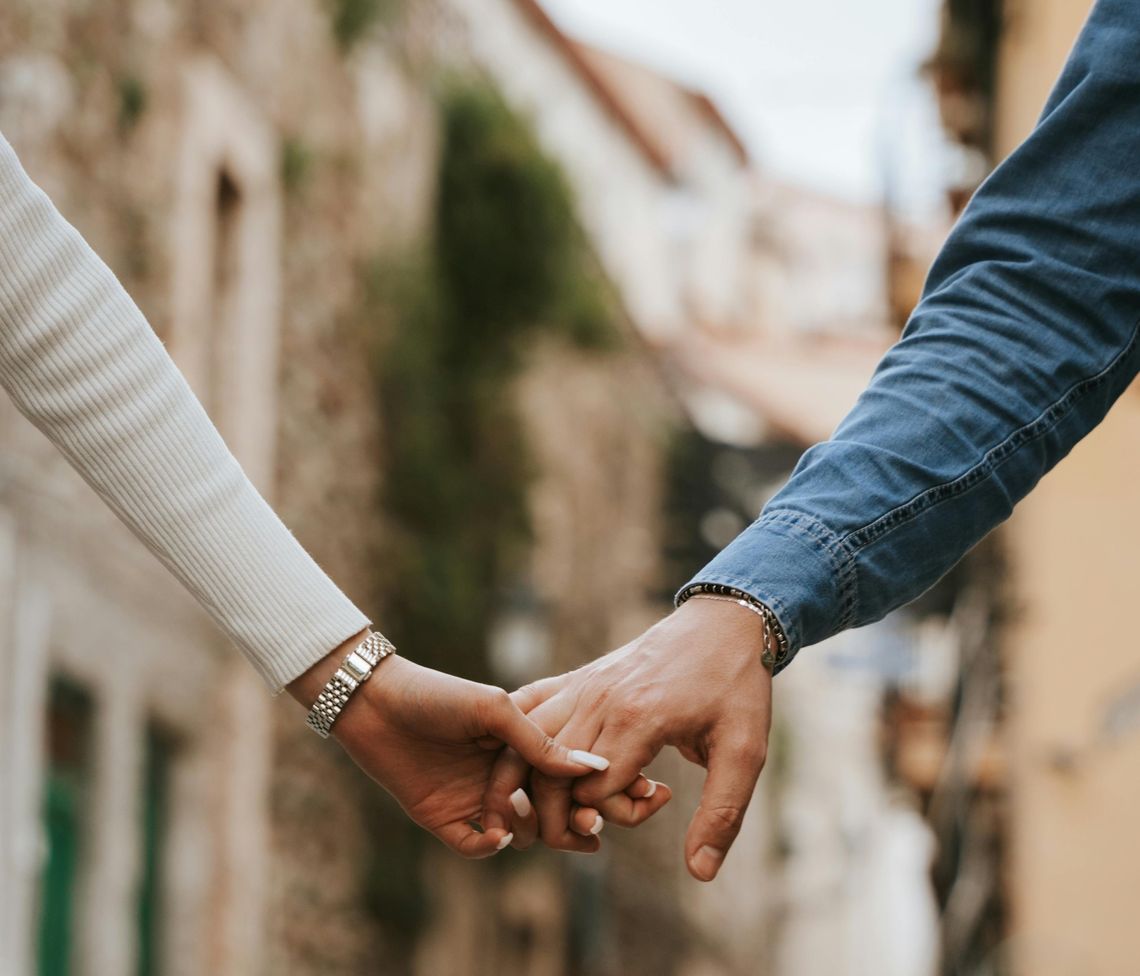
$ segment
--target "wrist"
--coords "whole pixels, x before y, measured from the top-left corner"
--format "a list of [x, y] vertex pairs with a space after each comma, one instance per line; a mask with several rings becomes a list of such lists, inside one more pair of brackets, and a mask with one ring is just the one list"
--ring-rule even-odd
[[414, 682], [418, 666], [399, 655], [394, 654], [384, 660], [383, 673], [377, 672], [359, 688], [346, 704], [330, 733], [331, 737], [347, 748], [382, 741], [388, 733], [394, 719], [402, 713], [399, 702], [408, 700], [409, 682]]
[[694, 641], [699, 640], [702, 646], [711, 646], [717, 650], [735, 656], [744, 655], [759, 662], [763, 661], [765, 650], [765, 624], [760, 615], [732, 600], [694, 597], [683, 602], [670, 616]]
[[363, 642], [372, 632], [367, 628], [343, 642], [317, 661], [307, 670], [286, 686], [286, 691], [306, 709], [310, 709], [322, 690], [333, 676], [349, 652]]
[[774, 674], [787, 664], [789, 653], [789, 642], [782, 624], [776, 614], [768, 605], [747, 592], [725, 584], [713, 583], [691, 584], [679, 593], [675, 601], [678, 610], [695, 599], [736, 605], [743, 610], [754, 615], [762, 622], [762, 640], [761, 659], [765, 669]]

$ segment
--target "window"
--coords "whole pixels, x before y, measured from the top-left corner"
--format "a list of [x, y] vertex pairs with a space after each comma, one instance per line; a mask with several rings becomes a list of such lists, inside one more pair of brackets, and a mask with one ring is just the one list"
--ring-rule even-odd
[[179, 160], [171, 236], [172, 271], [169, 350], [249, 476], [263, 492], [271, 487], [274, 474], [281, 248], [280, 154], [276, 134], [225, 70], [208, 58], [187, 72], [183, 142]]
[[[52, 682], [47, 713], [47, 765], [45, 771], [42, 817], [45, 850], [40, 882], [37, 956], [39, 976], [67, 976], [83, 969], [76, 952], [80, 891], [84, 885], [92, 830], [88, 818], [97, 785], [93, 774], [92, 741], [95, 713], [90, 694], [68, 681]], [[141, 816], [138, 822], [139, 866], [136, 927], [137, 951], [136, 976], [156, 976], [161, 972], [164, 871], [171, 775], [176, 751], [173, 737], [155, 722], [146, 725], [140, 788]]]
[[90, 696], [67, 682], [57, 681], [51, 686], [47, 716], [47, 767], [45, 771], [43, 813], [43, 832], [46, 848], [41, 878], [38, 944], [38, 973], [42, 976], [67, 976], [72, 970], [72, 950], [75, 939], [75, 916], [76, 894], [84, 863], [87, 803], [90, 788], [92, 709]]
[[215, 179], [213, 222], [213, 279], [210, 294], [214, 308], [206, 324], [209, 332], [207, 339], [210, 363], [206, 407], [225, 433], [233, 426], [232, 418], [225, 416], [232, 405], [230, 390], [232, 386], [235, 354], [233, 342], [240, 325], [241, 256], [238, 237], [242, 214], [242, 195], [238, 184], [226, 169], [218, 169]]
[[147, 727], [141, 800], [143, 805], [141, 824], [140, 878], [138, 904], [138, 976], [156, 976], [161, 971], [162, 941], [164, 858], [169, 810], [169, 797], [172, 763], [175, 749], [172, 737], [156, 724], [152, 723]]

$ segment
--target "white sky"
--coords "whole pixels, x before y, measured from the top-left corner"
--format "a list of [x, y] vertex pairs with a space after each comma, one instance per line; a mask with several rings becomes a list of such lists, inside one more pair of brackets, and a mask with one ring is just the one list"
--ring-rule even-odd
[[906, 185], [896, 189], [910, 210], [934, 206], [941, 171], [936, 110], [928, 87], [916, 77], [919, 65], [932, 51], [937, 37], [939, 0], [542, 0], [547, 10], [565, 30], [587, 41], [644, 62], [707, 92], [730, 119], [763, 168], [788, 179], [867, 203], [881, 198], [885, 169], [906, 174]]

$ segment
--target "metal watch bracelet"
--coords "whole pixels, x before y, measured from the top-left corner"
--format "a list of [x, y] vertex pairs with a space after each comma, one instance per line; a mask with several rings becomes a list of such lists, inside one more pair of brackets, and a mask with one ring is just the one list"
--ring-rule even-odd
[[382, 660], [396, 651], [395, 646], [382, 634], [373, 632], [349, 653], [317, 697], [308, 714], [305, 724], [323, 738], [328, 737], [335, 722], [354, 693], [369, 678]]
[[772, 671], [786, 662], [788, 651], [788, 639], [775, 613], [765, 604], [746, 592], [724, 584], [703, 583], [690, 585], [677, 596], [676, 603], [678, 607], [690, 599], [696, 597], [733, 602], [758, 615], [763, 621], [763, 648], [760, 661], [767, 670]]

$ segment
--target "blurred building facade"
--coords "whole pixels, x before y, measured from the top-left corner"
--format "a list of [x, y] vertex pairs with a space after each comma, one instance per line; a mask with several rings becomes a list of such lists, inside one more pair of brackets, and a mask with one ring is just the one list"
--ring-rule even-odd
[[[298, 716], [282, 702], [274, 704], [200, 614], [36, 433], [4, 404], [4, 512], [5, 529], [2, 925], [0, 969], [5, 973], [249, 973], [261, 970], [361, 973], [386, 943], [360, 907], [359, 859], [375, 847], [363, 816], [366, 785], [335, 755], [291, 734]], [[349, 201], [381, 190], [361, 178], [347, 195], [332, 171], [314, 177], [305, 200], [290, 192], [282, 169], [290, 133], [304, 130], [324, 154], [360, 145], [384, 159], [375, 142], [361, 141], [356, 114], [334, 119], [312, 95], [331, 103], [353, 95], [354, 73], [341, 63], [323, 11], [303, 3], [269, 10], [237, 4], [118, 4], [93, 6], [9, 4], [0, 13], [0, 124], [33, 175], [110, 264], [148, 315], [251, 477], [329, 570], [365, 606], [372, 604], [369, 555], [376, 471], [347, 459], [368, 457], [378, 435], [361, 342], [336, 331], [337, 316], [352, 299], [352, 265], [373, 231]], [[403, 146], [388, 146], [385, 213], [396, 228], [418, 198], [399, 165]], [[406, 90], [370, 100], [370, 109], [416, 113]], [[401, 127], [400, 138], [412, 143], [432, 125], [423, 115]]]
[[[465, 4], [382, 5], [141, 1], [92, 6], [16, 2], [0, 11], [0, 125], [35, 178], [108, 261], [155, 326], [250, 474], [317, 559], [363, 607], [385, 604], [374, 555], [384, 548], [377, 457], [384, 440], [370, 368], [371, 338], [359, 330], [362, 264], [414, 247], [430, 228], [439, 133], [433, 88], [440, 69], [490, 76], [532, 123], [579, 193], [581, 220], [635, 330], [631, 342], [602, 360], [552, 345], [534, 350], [518, 392], [537, 453], [532, 581], [548, 651], [527, 665], [551, 670], [574, 665], [636, 634], [663, 611], [660, 506], [665, 447], [684, 415], [645, 339], [679, 330], [698, 305], [707, 318], [746, 318], [751, 215], [746, 159], [732, 132], [704, 97], [574, 44], [529, 3], [501, 0], [475, 18]], [[272, 702], [192, 605], [29, 426], [5, 407], [3, 476], [4, 574], [0, 971], [6, 973], [138, 973], [747, 972], [764, 945], [763, 895], [752, 895], [769, 849], [758, 831], [747, 883], [694, 900], [680, 860], [684, 815], [671, 815], [612, 856], [586, 866], [538, 856], [514, 869], [460, 863], [401, 833], [379, 837], [376, 792], [343, 757], [306, 734], [291, 703]], [[645, 127], [622, 102], [629, 84], [652, 87], [677, 114], [669, 126]], [[505, 90], [511, 61], [529, 65], [534, 88]], [[728, 908], [737, 911], [737, 935], [720, 939]]]
[[[634, 636], [666, 610], [671, 589], [752, 518], [807, 444], [826, 437], [852, 403], [891, 338], [901, 291], [881, 267], [893, 233], [880, 212], [765, 179], [708, 97], [651, 69], [568, 38], [533, 0], [255, 0], [131, 0], [95, 5], [19, 0], [0, 8], [0, 125], [34, 176], [119, 275], [186, 372], [242, 462], [315, 557], [362, 607], [384, 609], [384, 576], [376, 566], [391, 527], [378, 506], [385, 432], [375, 401], [373, 321], [360, 267], [416, 249], [431, 231], [441, 135], [435, 92], [441, 73], [489, 80], [531, 127], [574, 191], [582, 232], [621, 312], [625, 341], [604, 357], [573, 350], [554, 337], [532, 347], [517, 390], [537, 473], [529, 495], [534, 537], [520, 594], [507, 596], [491, 644], [493, 674], [506, 684], [574, 666]], [[473, 973], [718, 976], [932, 973], [939, 920], [927, 876], [933, 836], [908, 797], [971, 796], [980, 776], [999, 805], [1005, 782], [987, 736], [983, 775], [972, 765], [938, 788], [959, 663], [991, 629], [990, 606], [970, 602], [978, 588], [954, 584], [939, 605], [813, 649], [779, 682], [772, 756], [741, 836], [716, 886], [692, 883], [681, 864], [681, 837], [699, 795], [700, 771], [665, 756], [653, 772], [676, 788], [670, 808], [593, 859], [511, 854], [482, 865], [457, 861], [404, 827], [348, 761], [304, 731], [293, 703], [271, 702], [193, 607], [40, 438], [4, 405], [0, 493], [0, 700], [4, 704], [0, 745], [0, 973]], [[884, 762], [878, 717], [884, 699], [898, 707]], [[392, 635], [415, 658], [415, 635]]]
[[[1134, 773], [1140, 760], [1140, 664], [1130, 614], [1130, 580], [1136, 579], [1135, 554], [1140, 546], [1140, 519], [1135, 502], [1140, 412], [1140, 391], [1134, 387], [1123, 396], [1104, 422], [1026, 500], [1010, 522], [1006, 536], [1018, 616], [1010, 631], [1007, 648], [1011, 703], [1008, 737], [1012, 794], [1009, 888], [1013, 918], [1011, 954], [1016, 972], [1038, 974], [1115, 973], [1129, 970], [1140, 952], [1140, 939], [1127, 906], [1140, 886], [1140, 854], [1132, 828], [1140, 802], [1140, 782]], [[1043, 4], [1007, 3], [998, 48], [993, 120], [993, 159], [1003, 159], [1030, 130], [1092, 4], [1084, 0], [1056, 0]], [[1080, 607], [1076, 631], [1065, 607]]]

